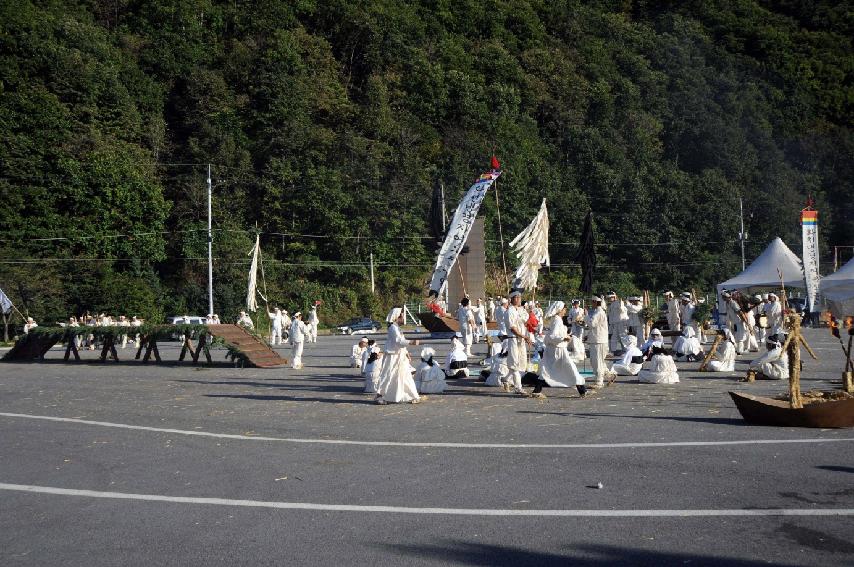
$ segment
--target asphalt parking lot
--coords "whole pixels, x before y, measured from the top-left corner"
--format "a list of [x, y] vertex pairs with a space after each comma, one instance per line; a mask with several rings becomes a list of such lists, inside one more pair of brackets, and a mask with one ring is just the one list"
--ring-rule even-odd
[[[584, 565], [621, 563], [635, 565], [854, 565], [854, 431], [759, 427], [745, 424], [726, 393], [731, 390], [773, 395], [785, 392], [786, 384], [774, 382], [740, 383], [750, 356], [741, 356], [733, 374], [698, 373], [698, 363], [680, 365], [680, 385], [645, 385], [625, 379], [584, 400], [572, 389], [546, 390], [547, 400], [517, 398], [471, 380], [450, 381], [448, 390], [417, 405], [375, 405], [347, 360], [354, 338], [321, 336], [317, 344], [307, 345], [302, 370], [234, 368], [215, 350], [215, 366], [134, 363], [131, 349], [119, 351], [122, 362], [100, 362], [88, 351], [81, 363], [64, 363], [58, 347], [39, 363], [0, 363], [0, 564], [7, 565], [251, 565]], [[824, 329], [804, 331], [821, 361], [805, 359], [803, 390], [837, 388], [844, 359], [838, 342]], [[164, 360], [178, 359], [178, 343], [160, 346]], [[426, 341], [443, 354], [445, 341]]]

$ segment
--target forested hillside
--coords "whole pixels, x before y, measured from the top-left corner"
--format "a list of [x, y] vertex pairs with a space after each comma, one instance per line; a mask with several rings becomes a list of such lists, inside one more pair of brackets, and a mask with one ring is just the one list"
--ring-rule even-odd
[[[250, 249], [260, 231], [268, 298], [293, 309], [322, 298], [333, 318], [356, 313], [380, 314], [391, 301], [424, 295], [436, 245], [427, 226], [432, 190], [442, 183], [452, 206], [496, 153], [504, 168], [498, 189], [503, 235], [507, 241], [530, 221], [545, 196], [550, 207], [553, 268], [542, 277], [542, 295], [575, 295], [581, 273], [573, 262], [584, 215], [592, 209], [597, 230], [597, 289], [705, 289], [740, 270], [738, 197], [744, 199], [748, 262], [778, 234], [800, 255], [799, 212], [811, 192], [820, 211], [823, 272], [833, 245], [854, 245], [851, 6], [848, 2], [778, 0], [685, 1], [457, 0], [262, 0], [257, 2], [92, 0], [29, 2], [0, 2], [0, 285], [19, 306], [45, 322], [88, 309], [159, 319], [168, 314], [206, 313], [206, 164], [212, 163], [216, 310], [229, 321], [244, 302]], [[496, 201], [490, 196], [484, 204], [491, 269], [501, 268]], [[377, 264], [377, 295], [371, 296], [367, 264], [371, 251]]]

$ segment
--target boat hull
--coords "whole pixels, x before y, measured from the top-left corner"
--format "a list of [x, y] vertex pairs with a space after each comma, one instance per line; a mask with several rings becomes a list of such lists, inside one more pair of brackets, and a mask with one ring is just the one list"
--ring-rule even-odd
[[729, 393], [742, 416], [747, 422], [762, 425], [821, 428], [845, 428], [854, 427], [854, 399], [847, 399], [806, 404], [803, 408], [791, 408], [788, 402], [774, 399], [733, 392]]

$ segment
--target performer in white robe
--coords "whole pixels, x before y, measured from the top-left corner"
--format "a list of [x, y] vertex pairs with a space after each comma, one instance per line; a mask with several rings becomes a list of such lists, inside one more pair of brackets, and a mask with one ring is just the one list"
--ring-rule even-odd
[[572, 300], [572, 306], [569, 310], [566, 319], [569, 326], [570, 337], [569, 350], [570, 356], [576, 364], [583, 362], [586, 356], [583, 339], [583, 332], [586, 325], [586, 311], [582, 308], [578, 299]]
[[361, 337], [357, 344], [353, 345], [350, 360], [350, 367], [353, 368], [360, 367], [363, 357], [364, 352], [367, 348], [368, 344], [368, 339], [365, 337]]
[[[124, 349], [126, 348], [128, 340], [128, 334], [126, 329], [123, 329], [123, 331], [119, 337], [121, 344], [121, 348]], [[121, 327], [130, 327], [130, 321], [128, 321], [125, 315], [121, 315], [116, 323], [116, 326]]]
[[686, 326], [683, 330], [682, 335], [677, 340], [674, 346], [674, 349], [677, 359], [682, 362], [694, 362], [702, 355], [703, 349], [698, 339], [692, 326]]
[[563, 301], [556, 301], [551, 304], [544, 317], [546, 321], [546, 326], [544, 330], [544, 340], [543, 355], [540, 361], [539, 370], [539, 377], [541, 382], [536, 385], [532, 395], [536, 397], [542, 397], [541, 391], [543, 386], [567, 388], [574, 385], [583, 398], [586, 394], [585, 380], [579, 372], [568, 351], [568, 343], [571, 339], [563, 320], [567, 310]]
[[[681, 331], [680, 316], [680, 308], [679, 301], [674, 296], [673, 291], [665, 291], [664, 293], [665, 303], [667, 308], [666, 315], [668, 327], [669, 331]], [[678, 339], [675, 337], [671, 337], [671, 343], [674, 344]]]
[[765, 311], [768, 321], [768, 333], [771, 335], [779, 335], [782, 340], [786, 333], [783, 324], [783, 313], [781, 304], [778, 297], [775, 293], [768, 293], [769, 302], [766, 306]]
[[779, 335], [771, 335], [766, 344], [767, 352], [760, 357], [749, 364], [749, 370], [756, 371], [756, 379], [781, 380], [789, 380], [789, 362], [787, 353], [782, 350], [782, 343]]
[[416, 371], [414, 380], [419, 394], [436, 394], [441, 393], [446, 389], [445, 373], [434, 360], [435, 353], [434, 349], [428, 347], [423, 349], [420, 356], [421, 361]]
[[487, 332], [487, 319], [486, 308], [482, 300], [478, 298], [473, 312], [475, 320], [476, 329], [475, 342], [478, 343], [485, 339]]
[[[506, 326], [509, 336], [506, 362], [512, 382], [512, 391], [519, 395], [528, 396], [527, 392], [522, 387], [522, 376], [528, 369], [528, 346], [532, 344], [526, 325], [528, 318], [528, 313], [521, 304], [521, 292], [515, 289], [510, 295], [511, 304], [506, 314]], [[506, 383], [505, 390], [511, 386]]]
[[289, 334], [292, 320], [287, 310], [282, 310], [282, 331], [283, 335], [282, 340], [289, 343]]
[[488, 313], [487, 311], [488, 322], [495, 322], [495, 312], [497, 305], [496, 300], [491, 297], [488, 300], [487, 305]]
[[643, 301], [640, 296], [631, 296], [627, 298], [626, 310], [628, 315], [628, 324], [627, 333], [635, 336], [639, 344], [646, 340], [646, 328], [645, 321], [642, 321], [642, 311], [644, 307]]
[[604, 387], [604, 379], [609, 372], [606, 366], [605, 359], [609, 348], [608, 317], [603, 307], [603, 301], [601, 297], [593, 296], [590, 310], [586, 323], [588, 331], [587, 342], [588, 342], [591, 365], [595, 378], [595, 387]]
[[302, 320], [301, 311], [294, 314], [289, 333], [289, 340], [292, 346], [292, 367], [295, 369], [300, 369], [303, 367], [302, 360], [302, 355], [305, 341], [309, 332], [309, 328]]
[[451, 347], [446, 357], [444, 371], [448, 378], [469, 378], [468, 360], [468, 356], [465, 351], [465, 346], [462, 341], [459, 332], [452, 338]]
[[[486, 386], [498, 386], [507, 391], [509, 385], [512, 390], [512, 379], [510, 375], [510, 371], [507, 365], [507, 352], [505, 347], [505, 350], [499, 350], [484, 361], [484, 365], [489, 369], [489, 373], [485, 382]], [[506, 346], [506, 341], [498, 344]]]
[[719, 345], [715, 355], [718, 358], [709, 362], [707, 366], [708, 371], [713, 372], [733, 372], [736, 356], [735, 344], [736, 342], [730, 330], [725, 328], [724, 333], [724, 338]]
[[637, 338], [633, 335], [627, 335], [624, 340], [625, 352], [621, 360], [612, 366], [611, 371], [619, 376], [637, 376], [642, 368], [644, 360], [643, 354], [637, 345]]
[[249, 330], [254, 330], [254, 324], [252, 320], [246, 312], [241, 310], [236, 324], [245, 328]]
[[677, 368], [673, 359], [667, 352], [664, 347], [662, 333], [657, 329], [652, 329], [650, 336], [651, 343], [646, 355], [651, 356], [649, 363], [649, 367], [641, 369], [638, 375], [639, 382], [644, 383], [671, 384], [679, 383]]
[[282, 312], [280, 308], [276, 307], [273, 312], [268, 312], [268, 315], [271, 321], [271, 326], [270, 343], [272, 346], [281, 345], [282, 341], [282, 325], [283, 323]]
[[538, 301], [533, 301], [533, 312], [537, 320], [537, 325], [535, 335], [539, 337], [544, 334], [545, 314]]
[[470, 307], [470, 303], [469, 298], [465, 297], [461, 300], [457, 313], [457, 319], [459, 323], [461, 338], [466, 354], [472, 356], [471, 349], [474, 339], [476, 325], [474, 316]]
[[747, 336], [748, 334], [745, 327], [744, 322], [741, 318], [742, 310], [736, 298], [730, 292], [724, 291], [721, 294], [724, 300], [727, 327], [731, 330], [736, 342], [736, 351], [739, 355], [743, 353], [746, 347]]
[[308, 320], [308, 342], [315, 343], [317, 342], [317, 336], [319, 320], [317, 313], [317, 305], [313, 305], [310, 310]]
[[757, 342], [761, 345], [765, 344], [768, 334], [768, 323], [766, 309], [769, 303], [768, 294], [764, 294], [760, 296], [757, 295], [761, 300], [757, 306], [755, 315], [757, 322], [757, 326], [759, 330], [757, 334]]
[[404, 323], [403, 311], [402, 307], [394, 307], [386, 319], [389, 324], [379, 386], [376, 400], [378, 404], [395, 403], [418, 403], [420, 399], [413, 377], [409, 354], [406, 347], [410, 344], [417, 345], [417, 341], [409, 341], [403, 334], [399, 327]]
[[23, 330], [24, 334], [27, 335], [30, 331], [32, 329], [38, 327], [38, 325], [35, 320], [31, 317], [27, 317], [27, 319], [24, 325]]
[[746, 324], [745, 326], [748, 332], [746, 343], [746, 350], [750, 352], [759, 352], [758, 339], [759, 328], [757, 324], [756, 311], [757, 303], [761, 304], [761, 297], [755, 296], [749, 300], [749, 309], [745, 312], [746, 320]]
[[700, 334], [700, 328], [698, 323], [694, 317], [697, 303], [694, 300], [692, 292], [683, 292], [680, 297], [680, 320], [682, 332], [689, 326], [693, 328], [695, 334], [700, 340], [702, 345], [703, 340]]
[[368, 340], [368, 346], [363, 354], [362, 374], [363, 374], [365, 381], [364, 393], [377, 393], [381, 371], [383, 354], [380, 349], [373, 340]]
[[609, 348], [614, 355], [618, 355], [622, 353], [622, 339], [626, 334], [628, 322], [628, 313], [624, 303], [613, 290], [605, 297], [610, 303], [607, 309], [607, 322], [610, 335]]

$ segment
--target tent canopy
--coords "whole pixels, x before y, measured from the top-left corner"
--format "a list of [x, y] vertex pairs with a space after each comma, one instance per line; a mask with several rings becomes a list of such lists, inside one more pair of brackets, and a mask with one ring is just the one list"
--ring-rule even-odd
[[853, 258], [833, 274], [826, 276], [821, 280], [820, 289], [821, 293], [828, 299], [841, 300], [854, 298], [854, 258]]
[[742, 273], [718, 285], [717, 289], [719, 294], [724, 289], [743, 289], [757, 287], [766, 287], [779, 286], [781, 282], [779, 270], [782, 274], [782, 280], [785, 286], [805, 288], [805, 283], [801, 261], [783, 242], [778, 236], [769, 245]]

